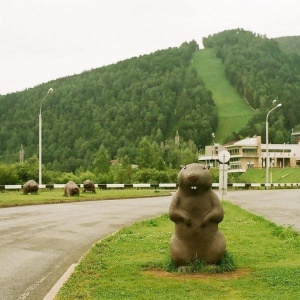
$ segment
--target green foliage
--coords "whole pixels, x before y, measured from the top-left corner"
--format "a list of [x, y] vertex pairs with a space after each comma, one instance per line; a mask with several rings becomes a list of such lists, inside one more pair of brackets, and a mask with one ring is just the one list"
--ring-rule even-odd
[[[130, 163], [136, 163], [137, 148], [143, 137], [148, 137], [151, 142], [155, 141], [158, 145], [174, 137], [177, 129], [183, 141], [192, 140], [197, 145], [206, 143], [210, 138], [210, 132], [217, 127], [216, 109], [211, 96], [197, 74], [191, 67], [193, 53], [199, 49], [196, 41], [180, 45], [180, 47], [161, 50], [151, 54], [133, 58], [112, 65], [91, 70], [78, 75], [61, 78], [21, 92], [0, 96], [0, 114], [1, 118], [0, 139], [0, 160], [10, 163], [15, 163], [19, 158], [18, 150], [22, 144], [24, 148], [25, 159], [38, 153], [38, 117], [40, 102], [48, 89], [52, 86], [54, 92], [46, 98], [43, 104], [42, 112], [43, 118], [43, 164], [50, 170], [65, 172], [75, 172], [79, 167], [84, 171], [88, 170], [97, 174], [109, 172], [107, 166], [100, 165], [99, 146], [104, 146], [110, 158], [129, 156]], [[212, 127], [207, 131], [199, 120], [203, 115], [206, 120], [205, 126]], [[161, 158], [155, 167], [162, 168]], [[182, 109], [183, 104], [187, 109]]]
[[19, 178], [18, 177], [17, 169], [15, 165], [8, 165], [0, 164], [0, 184], [3, 185], [15, 183], [17, 183]]
[[219, 169], [214, 167], [211, 167], [209, 170], [212, 176], [212, 182], [219, 182]]
[[300, 36], [289, 36], [285, 37], [281, 37], [277, 38], [274, 39], [278, 42], [279, 46], [282, 50], [283, 51], [287, 53], [292, 53], [300, 55]]
[[[206, 49], [200, 51], [197, 42], [183, 43], [180, 47], [157, 51], [149, 55], [131, 58], [112, 65], [91, 70], [81, 74], [58, 79], [24, 91], [0, 96], [0, 114], [1, 118], [0, 137], [0, 162], [14, 164], [19, 161], [19, 149], [22, 144], [26, 161], [38, 154], [38, 116], [40, 103], [50, 86], [55, 91], [45, 99], [42, 110], [43, 120], [43, 162], [47, 183], [52, 181], [55, 171], [71, 173], [90, 171], [100, 176], [102, 181], [112, 180], [121, 181], [123, 172], [119, 170], [117, 174], [102, 176], [110, 171], [106, 163], [100, 167], [100, 159], [107, 155], [112, 159], [128, 157], [129, 163], [136, 164], [138, 160], [147, 168], [155, 168], [162, 171], [168, 168], [177, 169], [179, 165], [191, 162], [197, 154], [197, 148], [203, 148], [212, 142], [212, 133], [216, 133], [217, 142], [225, 142], [239, 139], [257, 134], [265, 138], [265, 118], [273, 98], [284, 105], [270, 116], [269, 140], [275, 143], [289, 142], [291, 128], [299, 125], [300, 112], [298, 108], [300, 56], [297, 50], [297, 38], [271, 39], [240, 29], [223, 31], [203, 39], [203, 43]], [[36, 162], [19, 169], [19, 181], [23, 182], [27, 179], [37, 179]], [[146, 137], [150, 152], [156, 151], [156, 155], [146, 158], [146, 144], [140, 144]], [[174, 145], [173, 140], [178, 130], [180, 138], [180, 150]], [[196, 151], [181, 145], [190, 141], [196, 146]], [[107, 153], [98, 153], [102, 145]], [[137, 149], [143, 147], [143, 151], [137, 153]], [[230, 79], [231, 87], [224, 74]]]
[[70, 172], [71, 173], [64, 172], [66, 173], [62, 173], [61, 177], [58, 179], [57, 183], [67, 183], [69, 181], [74, 181], [76, 183], [80, 183], [80, 181], [79, 177]]
[[[97, 183], [105, 184], [106, 183], [159, 183], [176, 182], [178, 170], [180, 165], [197, 161], [197, 148], [191, 140], [187, 143], [182, 141], [179, 145], [175, 145], [174, 140], [170, 140], [164, 144], [159, 145], [155, 142], [145, 137], [139, 142], [137, 160], [140, 164], [137, 168], [133, 168], [127, 155], [120, 157], [112, 164], [107, 150], [102, 144], [94, 157], [91, 166], [91, 170], [85, 171], [83, 166], [77, 168], [75, 172], [62, 172], [51, 170], [48, 165], [43, 168], [43, 182], [47, 184], [60, 183], [65, 183], [71, 180], [77, 183], [83, 183], [84, 180], [90, 179]], [[37, 182], [38, 170], [38, 162], [36, 157], [33, 157], [21, 164], [13, 164], [3, 165], [3, 181], [7, 184], [12, 184], [23, 183], [30, 179], [35, 179]], [[9, 172], [9, 176], [5, 175]], [[8, 171], [5, 171], [7, 167]]]
[[159, 151], [157, 143], [151, 143], [147, 137], [143, 137], [138, 146], [137, 149], [136, 163], [142, 168], [153, 168], [157, 165], [156, 164], [158, 158], [161, 157], [161, 153], [159, 153]]
[[90, 171], [88, 171], [80, 173], [79, 178], [81, 184], [82, 181], [82, 183], [86, 180], [92, 180], [95, 184], [97, 180], [97, 179], [96, 175]]
[[170, 179], [167, 172], [165, 171], [161, 171], [154, 169], [147, 168], [145, 169], [137, 170], [133, 175], [133, 182], [140, 183], [163, 183], [170, 182]]
[[299, 123], [300, 113], [298, 108], [299, 82], [300, 56], [294, 53], [290, 54], [282, 51], [277, 41], [240, 29], [228, 30], [203, 39], [204, 46], [215, 50], [218, 57], [222, 59], [225, 67], [225, 71], [231, 83], [237, 90], [242, 97], [247, 100], [250, 106], [256, 109], [257, 113], [250, 121], [248, 125], [236, 134], [243, 137], [257, 135], [265, 136], [263, 126], [255, 126], [264, 122], [267, 113], [273, 100], [276, 99], [283, 104], [281, 108], [277, 110], [271, 115], [269, 120], [272, 124], [269, 134], [270, 140], [280, 143], [286, 142], [290, 140], [290, 130]]
[[108, 152], [103, 145], [101, 145], [95, 155], [95, 157], [92, 164], [94, 172], [99, 174], [108, 173], [110, 168], [110, 157]]

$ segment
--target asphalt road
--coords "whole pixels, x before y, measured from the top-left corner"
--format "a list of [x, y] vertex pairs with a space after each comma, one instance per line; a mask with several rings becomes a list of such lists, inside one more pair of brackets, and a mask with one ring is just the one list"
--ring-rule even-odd
[[125, 226], [130, 225], [139, 220], [149, 218], [167, 212], [172, 196], [162, 197], [122, 200], [99, 201], [62, 204], [29, 206], [0, 209], [0, 300], [43, 299], [50, 289], [72, 264], [77, 263], [81, 256], [96, 242]]
[[[163, 197], [123, 200], [117, 200], [86, 202], [63, 204], [29, 206], [0, 209], [0, 300], [43, 299], [50, 289], [72, 264], [77, 263], [80, 258], [94, 243], [124, 227], [132, 224], [136, 221], [152, 217], [167, 212], [172, 196]], [[291, 226], [300, 231], [300, 191], [296, 189], [286, 190], [229, 191], [223, 199], [239, 205], [245, 209], [262, 216], [280, 225]]]
[[290, 226], [295, 230], [300, 231], [300, 189], [278, 189], [276, 190], [261, 190], [243, 191], [245, 190], [237, 191], [230, 191], [225, 195], [223, 199], [238, 205], [243, 208], [251, 212], [261, 216], [267, 219], [285, 227]]

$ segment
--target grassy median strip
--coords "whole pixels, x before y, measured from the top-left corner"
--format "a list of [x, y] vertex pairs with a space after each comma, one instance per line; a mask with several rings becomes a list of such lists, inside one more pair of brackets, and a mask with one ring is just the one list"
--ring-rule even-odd
[[41, 190], [36, 194], [32, 194], [24, 195], [22, 190], [18, 191], [6, 191], [2, 193], [0, 191], [0, 207], [6, 207], [26, 205], [47, 204], [61, 203], [74, 202], [84, 201], [103, 200], [116, 199], [131, 198], [146, 197], [159, 196], [170, 195], [170, 191], [161, 189], [161, 190], [130, 188], [132, 189], [101, 189], [97, 190], [96, 194], [90, 193], [81, 193], [80, 196], [69, 197], [65, 197], [64, 194], [63, 189], [57, 189], [51, 190], [47, 189]]
[[227, 240], [227, 249], [237, 265], [235, 271], [220, 273], [212, 272], [196, 273], [180, 273], [169, 270], [170, 263], [169, 252], [169, 241], [174, 229], [174, 224], [169, 220], [167, 215], [137, 223], [130, 227], [125, 228], [94, 245], [76, 268], [73, 274], [56, 296], [56, 300], [69, 299], [203, 299], [299, 299], [300, 281], [300, 239], [299, 234], [290, 228], [284, 228], [224, 201], [225, 217], [220, 227]]

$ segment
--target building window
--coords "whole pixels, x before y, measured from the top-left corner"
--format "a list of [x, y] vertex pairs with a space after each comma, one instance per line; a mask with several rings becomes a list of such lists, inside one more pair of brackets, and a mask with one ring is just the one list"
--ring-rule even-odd
[[244, 148], [243, 150], [243, 154], [246, 155], [257, 155], [257, 149], [255, 148], [256, 149], [250, 148]]
[[239, 148], [231, 148], [233, 149], [228, 149], [229, 153], [232, 155], [238, 155], [239, 153]]

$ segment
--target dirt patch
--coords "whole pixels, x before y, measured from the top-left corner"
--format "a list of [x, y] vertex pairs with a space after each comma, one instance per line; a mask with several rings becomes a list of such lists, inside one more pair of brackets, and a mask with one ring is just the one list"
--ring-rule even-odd
[[163, 278], [172, 278], [180, 280], [199, 279], [203, 280], [212, 279], [220, 279], [227, 280], [239, 278], [245, 276], [246, 276], [251, 273], [251, 270], [247, 269], [239, 269], [231, 272], [219, 273], [172, 273], [164, 271], [153, 269], [142, 272], [145, 274], [148, 274], [156, 277]]

